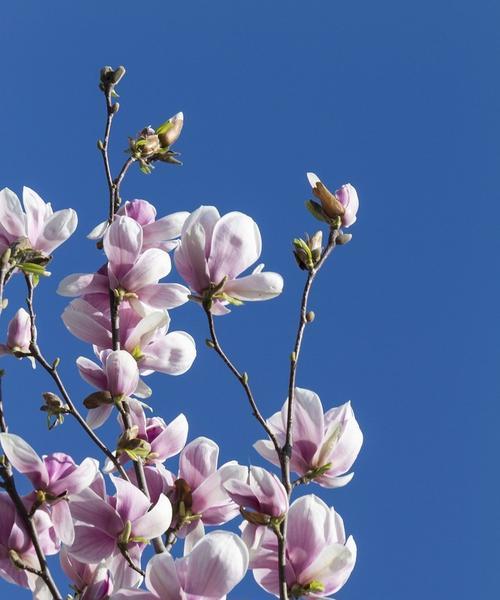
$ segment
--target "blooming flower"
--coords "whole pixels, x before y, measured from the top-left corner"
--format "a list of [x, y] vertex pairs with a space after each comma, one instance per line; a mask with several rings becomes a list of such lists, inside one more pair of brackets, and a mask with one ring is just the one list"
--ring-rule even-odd
[[248, 513], [244, 510], [244, 516], [251, 522], [265, 524], [269, 522], [271, 518], [279, 518], [285, 515], [288, 509], [288, 495], [282, 483], [276, 476], [262, 468], [251, 466], [248, 471], [248, 477], [246, 482], [238, 479], [230, 479], [224, 483], [224, 487], [233, 501], [243, 509], [250, 509], [255, 512]]
[[178, 600], [182, 598], [195, 600], [224, 600], [226, 596], [243, 578], [248, 568], [248, 551], [239, 537], [229, 532], [217, 531], [208, 534], [199, 540], [184, 558], [175, 559], [168, 553], [156, 555], [149, 561], [146, 571], [146, 585], [148, 592], [133, 589], [121, 590], [111, 596], [111, 600], [125, 600], [130, 598], [140, 600]]
[[75, 274], [68, 276], [59, 284], [58, 293], [64, 296], [75, 297], [90, 294], [101, 295], [104, 307], [110, 289], [114, 290], [121, 300], [129, 303], [140, 315], [144, 316], [153, 310], [174, 308], [188, 301], [189, 290], [182, 285], [169, 283], [158, 283], [160, 279], [168, 275], [171, 269], [170, 256], [164, 251], [153, 247], [143, 251], [143, 231], [139, 223], [127, 216], [118, 216], [113, 222], [104, 236], [104, 250], [108, 259], [107, 271], [89, 274]]
[[183, 227], [180, 244], [175, 253], [175, 263], [178, 271], [194, 292], [202, 297], [215, 288], [211, 310], [215, 314], [225, 314], [230, 311], [225, 307], [229, 303], [239, 303], [246, 300], [253, 301], [273, 298], [281, 293], [283, 286], [283, 279], [278, 273], [262, 272], [264, 265], [260, 265], [249, 275], [239, 278], [240, 274], [248, 268], [260, 257], [262, 244], [258, 225], [248, 216], [238, 212], [232, 212], [221, 217], [214, 206], [201, 206], [189, 216]]
[[63, 571], [72, 582], [74, 588], [77, 592], [79, 600], [108, 600], [113, 590], [113, 578], [105, 562], [94, 564], [79, 561], [69, 553], [67, 547], [62, 547], [60, 554], [60, 561]]
[[89, 411], [87, 421], [91, 427], [96, 428], [103, 424], [109, 416], [113, 408], [113, 402], [129, 396], [136, 392], [139, 382], [139, 373], [136, 361], [129, 353], [124, 350], [111, 351], [107, 350], [100, 353], [100, 357], [103, 364], [102, 368], [91, 360], [81, 356], [76, 362], [81, 377], [92, 386], [107, 393], [109, 399]]
[[[297, 598], [304, 596], [322, 598], [334, 593], [344, 585], [353, 569], [356, 559], [356, 545], [351, 535], [346, 541], [343, 522], [340, 516], [320, 499], [312, 494], [297, 499], [291, 506], [287, 518], [286, 553], [287, 560], [285, 575], [290, 596]], [[253, 527], [246, 522], [243, 526], [243, 538], [250, 547], [250, 567], [258, 584], [270, 593], [279, 596], [278, 555], [278, 544], [276, 534], [265, 527], [260, 528], [261, 537], [255, 537]]]
[[319, 198], [324, 212], [328, 217], [332, 218], [337, 216], [341, 216], [342, 225], [346, 228], [350, 227], [357, 219], [356, 215], [359, 208], [359, 199], [355, 188], [349, 183], [342, 186], [333, 195], [314, 173], [307, 173], [307, 177], [315, 195]]
[[86, 458], [80, 465], [76, 465], [71, 457], [62, 453], [56, 453], [40, 458], [31, 446], [20, 437], [14, 434], [6, 433], [0, 433], [0, 443], [6, 456], [15, 469], [28, 477], [34, 488], [34, 493], [29, 495], [27, 499], [31, 504], [31, 510], [41, 507], [50, 509], [50, 513], [55, 530], [60, 539], [67, 544], [72, 544], [74, 537], [74, 531], [73, 522], [70, 511], [70, 504], [73, 496], [89, 486], [95, 478], [98, 471], [98, 464], [94, 459]]
[[[352, 466], [361, 448], [363, 436], [349, 403], [331, 409], [324, 414], [319, 396], [314, 392], [296, 387], [295, 392], [292, 437], [293, 441], [291, 463], [291, 469], [308, 480], [314, 480], [322, 486], [332, 488], [344, 486], [352, 479], [353, 473], [344, 475]], [[280, 443], [285, 442], [288, 402], [285, 402], [280, 412], [274, 414], [268, 421], [269, 426], [276, 435]], [[254, 446], [260, 455], [274, 464], [280, 465], [274, 447], [269, 440], [259, 440]]]
[[48, 256], [66, 240], [70, 237], [77, 227], [77, 213], [72, 209], [64, 209], [54, 213], [50, 204], [43, 201], [38, 194], [28, 187], [23, 187], [23, 194], [24, 212], [18, 197], [14, 192], [7, 188], [0, 191], [0, 253], [13, 243], [22, 239], [28, 239], [31, 248]]
[[86, 489], [77, 497], [72, 505], [72, 515], [81, 523], [75, 526], [75, 541], [68, 551], [80, 562], [97, 563], [115, 555], [126, 554], [138, 561], [146, 543], [152, 539], [162, 535], [170, 525], [172, 514], [172, 509], [167, 497], [162, 494], [152, 508], [150, 501], [139, 489], [130, 482], [111, 476], [116, 489], [116, 495], [110, 498], [102, 497], [92, 489]]
[[174, 505], [174, 518], [178, 524], [187, 526], [185, 533], [191, 530], [198, 521], [208, 525], [219, 525], [225, 523], [236, 516], [239, 511], [237, 504], [233, 502], [224, 487], [224, 483], [230, 479], [245, 480], [247, 469], [233, 461], [227, 463], [217, 468], [219, 449], [216, 443], [206, 437], [199, 437], [188, 444], [181, 452], [179, 462], [179, 474], [174, 489], [169, 495]]
[[[138, 199], [125, 202], [116, 213], [119, 216], [126, 216], [131, 218], [137, 222], [142, 228], [143, 234], [143, 250], [150, 248], [156, 247], [168, 252], [176, 248], [178, 244], [178, 239], [181, 234], [182, 228], [189, 214], [185, 211], [178, 212], [168, 215], [156, 220], [156, 208], [151, 204], [145, 200]], [[87, 237], [90, 239], [99, 239], [103, 237], [109, 226], [107, 219], [95, 227]]]

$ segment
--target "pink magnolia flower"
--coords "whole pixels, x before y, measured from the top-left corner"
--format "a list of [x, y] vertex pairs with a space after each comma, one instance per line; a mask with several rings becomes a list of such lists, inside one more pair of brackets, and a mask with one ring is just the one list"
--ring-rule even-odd
[[30, 356], [31, 330], [31, 319], [26, 309], [20, 308], [15, 314], [9, 323], [8, 328], [6, 344], [0, 344], [0, 355], [11, 354], [19, 358], [27, 356], [35, 369], [35, 363], [34, 358]]
[[[343, 586], [352, 572], [356, 559], [356, 545], [351, 535], [346, 541], [343, 522], [340, 516], [315, 495], [307, 495], [296, 500], [291, 506], [287, 517], [286, 552], [287, 559], [286, 570], [286, 579], [289, 592], [295, 598], [304, 596], [322, 598], [333, 594]], [[246, 523], [242, 527], [244, 540], [250, 547], [250, 567], [258, 584], [270, 593], [279, 596], [278, 558], [278, 547], [276, 535], [270, 530], [260, 526], [260, 536], [254, 536], [254, 527]]]
[[24, 212], [18, 197], [14, 192], [7, 188], [0, 191], [0, 252], [4, 251], [8, 246], [21, 239], [28, 239], [32, 249], [44, 254], [49, 255], [66, 240], [70, 237], [77, 227], [77, 213], [72, 209], [65, 209], [53, 213], [50, 203], [45, 203], [36, 192], [27, 187], [23, 187], [23, 194]]
[[70, 504], [74, 495], [79, 493], [93, 482], [98, 471], [98, 464], [94, 459], [86, 458], [80, 465], [76, 465], [71, 457], [62, 453], [56, 453], [40, 458], [33, 448], [19, 436], [8, 433], [0, 433], [0, 443], [6, 456], [15, 469], [28, 477], [34, 488], [34, 493], [29, 495], [26, 500], [35, 508], [42, 507], [49, 510], [56, 533], [65, 544], [72, 544], [74, 537], [74, 528], [70, 510]]
[[[35, 550], [15, 507], [8, 495], [2, 492], [0, 496], [0, 577], [11, 583], [34, 590], [37, 585], [37, 581], [35, 576], [15, 566], [10, 558], [11, 552], [15, 554], [23, 563], [36, 569], [40, 569], [40, 565]], [[49, 515], [43, 511], [38, 511], [33, 515], [33, 520], [39, 539], [41, 547], [46, 556], [59, 552], [59, 544]]]
[[236, 516], [239, 512], [238, 505], [232, 501], [224, 486], [225, 482], [231, 479], [246, 480], [247, 468], [239, 465], [235, 461], [231, 461], [217, 468], [219, 449], [216, 443], [206, 437], [200, 437], [187, 444], [180, 454], [178, 478], [170, 495], [174, 508], [174, 520], [181, 520], [186, 526], [182, 534], [189, 532], [200, 521], [206, 525], [219, 525], [225, 523]]
[[[178, 244], [177, 238], [180, 237], [183, 225], [190, 213], [184, 211], [171, 214], [156, 220], [157, 211], [155, 207], [145, 200], [138, 199], [125, 202], [117, 212], [117, 215], [130, 217], [134, 220], [142, 227], [143, 233], [143, 250], [150, 248], [159, 248], [168, 252], [176, 248]], [[104, 221], [95, 227], [87, 237], [90, 239], [99, 239], [103, 237], [109, 226], [108, 221]]]
[[128, 302], [140, 315], [144, 316], [154, 310], [161, 310], [174, 308], [188, 301], [189, 290], [182, 285], [169, 283], [157, 283], [171, 271], [171, 263], [169, 255], [164, 251], [157, 248], [143, 249], [143, 229], [137, 222], [129, 217], [119, 215], [113, 222], [104, 236], [104, 250], [108, 260], [107, 273], [101, 272], [89, 274], [74, 274], [67, 277], [59, 284], [58, 293], [64, 296], [75, 297], [94, 294], [102, 297], [103, 306], [106, 306], [106, 298], [110, 289], [115, 290], [122, 300]]
[[255, 517], [251, 512], [248, 517], [250, 521], [258, 519], [263, 516], [279, 518], [286, 514], [288, 507], [288, 495], [281, 481], [273, 474], [262, 468], [251, 466], [248, 471], [248, 477], [246, 482], [238, 479], [229, 479], [224, 485], [224, 487], [233, 501], [244, 509], [249, 509], [258, 514]]
[[245, 545], [237, 535], [222, 531], [215, 531], [208, 534], [198, 541], [187, 555], [179, 559], [175, 559], [168, 553], [156, 555], [149, 561], [146, 571], [146, 583], [147, 591], [133, 589], [121, 590], [111, 596], [111, 600], [124, 600], [128, 599], [145, 600], [224, 600], [229, 592], [243, 579], [248, 567], [248, 552]]
[[232, 302], [264, 300], [274, 298], [282, 292], [283, 280], [280, 274], [262, 271], [264, 265], [260, 265], [249, 275], [239, 278], [237, 277], [260, 258], [262, 245], [260, 232], [256, 223], [248, 216], [238, 212], [232, 212], [221, 217], [214, 206], [201, 206], [189, 216], [183, 227], [180, 246], [175, 250], [175, 262], [177, 269], [192, 291], [202, 297], [212, 286], [218, 286], [211, 310], [215, 314], [225, 314], [230, 311], [224, 306]]
[[[350, 227], [356, 220], [359, 207], [359, 201], [356, 189], [349, 183], [342, 186], [336, 191], [334, 196], [338, 202], [342, 205], [344, 213], [341, 216], [342, 222], [342, 226], [346, 228]], [[332, 195], [315, 173], [307, 173], [308, 180], [314, 192], [320, 198], [323, 208], [328, 216], [333, 216], [328, 209], [328, 200], [325, 205], [324, 197], [325, 191], [327, 195]], [[317, 188], [320, 183], [320, 189]]]
[[63, 547], [60, 553], [60, 562], [63, 570], [67, 577], [71, 580], [73, 587], [77, 593], [79, 600], [108, 600], [113, 590], [113, 580], [109, 570], [104, 562], [97, 564], [89, 564], [85, 562], [80, 562], [70, 554], [67, 548]]
[[151, 501], [135, 486], [130, 482], [110, 476], [116, 488], [116, 495], [112, 497], [103, 497], [89, 488], [83, 491], [72, 503], [72, 515], [80, 522], [75, 527], [75, 540], [69, 551], [74, 558], [81, 562], [98, 563], [116, 555], [121, 560], [121, 555], [126, 552], [138, 564], [145, 544], [154, 538], [162, 535], [168, 528], [171, 522], [172, 514], [171, 504], [165, 495], [161, 495], [151, 509]]
[[[191, 366], [196, 356], [196, 346], [192, 336], [182, 331], [175, 331], [167, 333], [170, 322], [169, 314], [161, 310], [152, 312], [145, 317], [141, 317], [131, 308], [125, 305], [120, 307], [120, 342], [121, 348], [128, 351], [136, 360], [141, 374], [146, 375], [156, 371], [176, 376], [185, 373]], [[112, 340], [109, 310], [102, 311], [83, 299], [75, 299], [67, 306], [63, 313], [62, 318], [66, 326], [76, 337], [93, 344], [103, 350], [111, 347]]]
[[[316, 482], [323, 487], [334, 488], [346, 485], [353, 478], [353, 473], [344, 475], [352, 466], [362, 446], [363, 436], [349, 402], [339, 407], [332, 408], [324, 414], [319, 396], [313, 392], [302, 388], [295, 388], [294, 415], [292, 434], [293, 444], [291, 462], [291, 469], [298, 474]], [[267, 422], [281, 443], [285, 440], [288, 404], [286, 401], [280, 412], [274, 414]], [[258, 453], [275, 465], [280, 465], [273, 445], [269, 440], [259, 440], [254, 446]]]
[[[91, 360], [84, 357], [79, 357], [76, 362], [81, 377], [92, 386], [110, 394], [110, 400], [118, 400], [136, 393], [139, 382], [139, 373], [136, 361], [126, 350], [109, 351], [107, 350], [100, 353], [102, 367]], [[89, 410], [87, 421], [91, 427], [96, 428], [104, 423], [113, 410], [113, 402], [110, 402]]]

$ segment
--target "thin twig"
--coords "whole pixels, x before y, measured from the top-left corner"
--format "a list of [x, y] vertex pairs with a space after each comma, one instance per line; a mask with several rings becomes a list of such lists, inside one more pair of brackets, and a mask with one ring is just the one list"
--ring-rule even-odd
[[34, 308], [34, 286], [30, 275], [25, 276], [28, 291], [28, 295], [26, 301], [30, 318], [31, 330], [31, 335], [30, 350], [31, 354], [36, 361], [51, 377], [59, 391], [69, 410], [69, 414], [73, 416], [92, 441], [106, 456], [114, 465], [123, 479], [128, 480], [129, 479], [123, 467], [113, 453], [89, 426], [74, 404], [60, 376], [55, 363], [49, 363], [43, 354], [37, 342], [36, 321], [36, 316]]
[[277, 453], [279, 458], [281, 458], [281, 447], [274, 433], [269, 426], [266, 420], [262, 415], [259, 409], [248, 381], [248, 377], [247, 373], [241, 373], [234, 365], [222, 348], [218, 339], [215, 329], [214, 319], [209, 307], [205, 305], [204, 309], [207, 317], [212, 344], [214, 349], [242, 386], [252, 409], [252, 413], [263, 428], [271, 441]]
[[[54, 581], [47, 563], [46, 558], [41, 546], [35, 526], [17, 490], [11, 466], [6, 456], [3, 456], [3, 462], [0, 466], [0, 475], [3, 481], [2, 486], [6, 491], [14, 504], [29, 537], [32, 543], [40, 565], [40, 569], [33, 568], [10, 554], [11, 561], [19, 568], [34, 574], [41, 578], [44, 582], [52, 595], [54, 600], [62, 600], [62, 597]], [[3, 404], [2, 378], [3, 374], [0, 377], [0, 429], [2, 433], [7, 433], [7, 428]]]

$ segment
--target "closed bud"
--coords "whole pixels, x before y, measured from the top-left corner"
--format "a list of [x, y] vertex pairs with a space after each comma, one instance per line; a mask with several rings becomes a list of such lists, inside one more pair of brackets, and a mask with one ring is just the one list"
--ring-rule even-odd
[[125, 67], [121, 66], [119, 66], [114, 70], [110, 76], [110, 79], [113, 84], [113, 85], [117, 85], [121, 79], [122, 79], [126, 72], [126, 71]]
[[306, 321], [309, 323], [313, 322], [315, 318], [315, 313], [312, 311], [308, 311], [306, 314]]
[[157, 128], [155, 133], [158, 135], [162, 148], [167, 148], [177, 141], [182, 130], [184, 117], [182, 112], [179, 112]]
[[112, 105], [111, 110], [111, 111], [114, 115], [115, 114], [119, 111], [120, 107], [120, 104], [117, 102], [116, 102]]
[[308, 173], [307, 176], [315, 196], [320, 200], [321, 206], [326, 215], [331, 218], [342, 216], [346, 210], [343, 205], [338, 199], [335, 194], [331, 193], [328, 189], [319, 179], [314, 173]]

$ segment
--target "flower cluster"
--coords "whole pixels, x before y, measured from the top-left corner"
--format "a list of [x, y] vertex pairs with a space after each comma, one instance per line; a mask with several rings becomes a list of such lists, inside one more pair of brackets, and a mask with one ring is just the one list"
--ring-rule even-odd
[[[7, 430], [0, 393], [0, 547], [0, 578], [30, 590], [35, 600], [63, 600], [45, 558], [56, 554], [77, 600], [224, 600], [250, 569], [260, 588], [282, 600], [305, 597], [324, 598], [338, 591], [347, 581], [356, 563], [356, 543], [346, 535], [342, 517], [316, 494], [301, 494], [307, 485], [318, 485], [320, 493], [347, 485], [353, 478], [352, 468], [364, 438], [349, 402], [325, 411], [317, 393], [295, 386], [296, 368], [304, 328], [315, 317], [307, 308], [308, 291], [316, 274], [335, 247], [351, 239], [340, 230], [354, 224], [359, 203], [355, 189], [349, 183], [333, 193], [313, 174], [307, 175], [318, 202], [307, 202], [312, 214], [328, 226], [328, 244], [323, 248], [322, 232], [294, 242], [294, 254], [301, 269], [309, 272], [303, 296], [296, 346], [291, 358], [289, 396], [282, 408], [267, 420], [261, 415], [246, 373], [240, 373], [222, 349], [215, 331], [214, 316], [230, 314], [230, 307], [275, 298], [283, 291], [283, 278], [260, 264], [248, 271], [259, 259], [263, 250], [259, 228], [252, 218], [238, 211], [221, 216], [215, 206], [202, 206], [193, 212], [177, 212], [157, 219], [156, 209], [146, 200], [121, 201], [118, 187], [129, 165], [136, 160], [147, 173], [153, 161], [176, 162], [170, 147], [181, 134], [184, 118], [181, 112], [157, 129], [147, 128], [129, 144], [130, 156], [119, 177], [110, 180], [111, 215], [88, 235], [104, 253], [103, 264], [94, 272], [67, 275], [58, 286], [58, 294], [72, 299], [61, 314], [65, 326], [75, 337], [91, 345], [95, 359], [80, 355], [75, 362], [81, 378], [93, 388], [81, 402], [88, 412], [83, 418], [58, 373], [58, 360], [48, 361], [41, 352], [33, 306], [35, 288], [53, 251], [73, 233], [78, 220], [71, 208], [54, 213], [29, 187], [23, 190], [24, 211], [16, 195], [7, 188], [0, 192], [0, 306], [4, 308], [3, 289], [9, 277], [21, 270], [26, 276], [29, 309], [19, 308], [9, 323], [0, 354], [30, 359], [49, 373], [61, 397], [50, 391], [44, 394], [50, 426], [62, 425], [65, 415], [73, 416], [104, 456], [77, 460], [62, 451], [41, 456], [20, 436]], [[190, 333], [170, 329], [172, 311], [191, 300], [201, 306], [209, 323], [209, 343], [239, 381], [266, 436], [253, 445], [259, 457], [269, 462], [268, 467], [219, 461], [219, 445], [204, 435], [189, 440], [189, 423], [183, 412], [168, 423], [144, 402], [153, 392], [143, 380], [154, 372], [177, 376], [188, 372], [196, 357], [196, 345]], [[113, 92], [126, 70], [104, 67], [100, 83], [108, 104], [108, 131], [114, 113]], [[114, 414], [118, 422], [117, 438], [110, 447], [94, 431]], [[172, 252], [175, 268], [187, 285], [164, 280], [172, 271]], [[239, 534], [217, 528], [239, 518]], [[25, 494], [18, 493], [17, 476], [24, 476]], [[107, 162], [107, 140], [98, 144]], [[174, 556], [177, 543], [183, 544], [183, 556]]]

